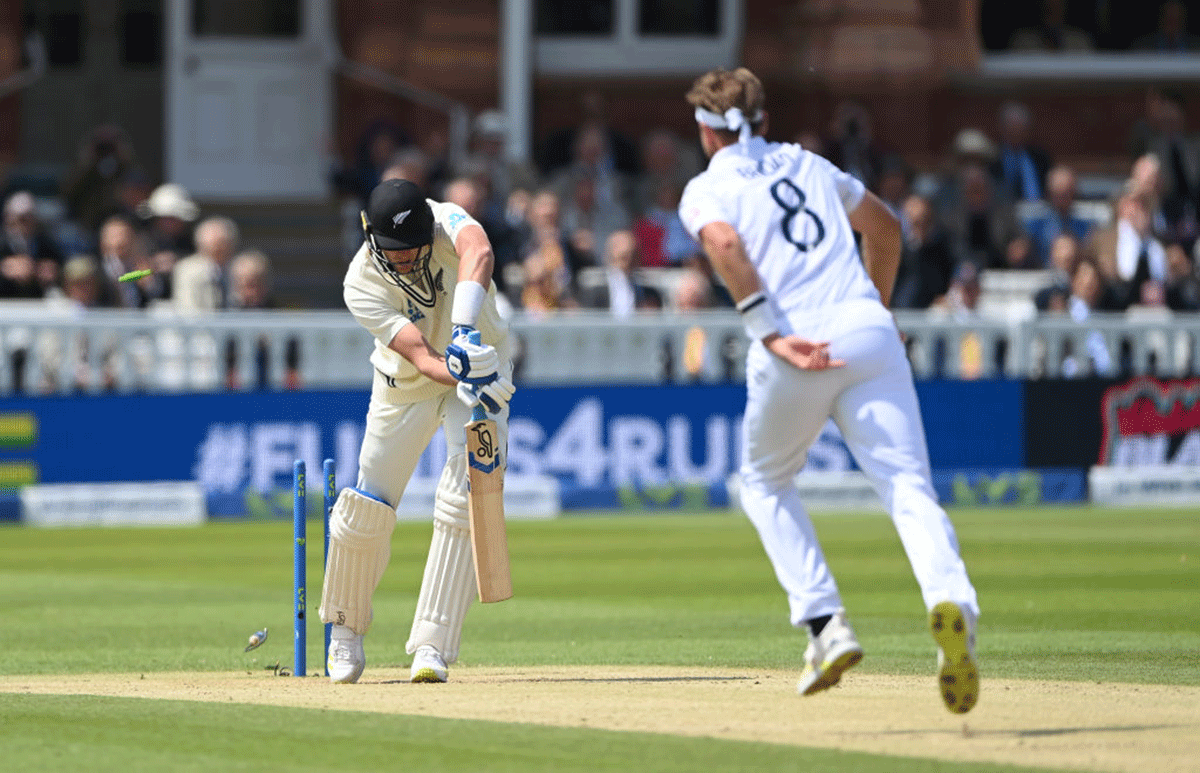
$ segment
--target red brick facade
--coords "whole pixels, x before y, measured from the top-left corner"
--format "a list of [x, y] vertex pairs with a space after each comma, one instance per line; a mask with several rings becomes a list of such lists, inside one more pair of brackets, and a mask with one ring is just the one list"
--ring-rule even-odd
[[[20, 3], [1, 3], [0, 8], [0, 81], [20, 71], [22, 67], [22, 49], [20, 15]], [[19, 147], [19, 93], [0, 99], [0, 178], [5, 169], [16, 160]]]
[[[745, 0], [742, 60], [765, 80], [775, 138], [826, 127], [838, 101], [849, 96], [864, 102], [873, 115], [877, 142], [925, 166], [936, 162], [960, 127], [972, 125], [994, 133], [997, 112], [1004, 101], [1017, 97], [1031, 105], [1037, 118], [1034, 137], [1056, 155], [1098, 172], [1124, 163], [1129, 128], [1143, 110], [1145, 86], [1133, 83], [989, 83], [978, 76], [977, 0]], [[464, 101], [475, 111], [496, 105], [499, 86], [500, 0], [460, 0], [449, 7], [440, 0], [405, 0], [405, 13], [397, 16], [392, 0], [338, 0], [338, 22], [344, 53], [421, 86]], [[595, 88], [607, 95], [612, 122], [635, 137], [654, 127], [669, 126], [689, 136], [695, 130], [682, 98], [691, 78], [632, 78], [568, 79], [541, 75], [534, 77], [534, 142], [553, 129], [577, 122], [581, 89]], [[443, 123], [439, 115], [341, 78], [338, 85], [338, 142], [348, 154], [361, 130], [377, 117], [390, 116], [418, 136]]]

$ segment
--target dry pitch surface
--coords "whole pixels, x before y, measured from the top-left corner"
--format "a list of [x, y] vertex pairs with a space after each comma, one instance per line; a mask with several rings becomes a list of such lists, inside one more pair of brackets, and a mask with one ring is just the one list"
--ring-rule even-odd
[[370, 669], [358, 685], [332, 685], [322, 678], [284, 678], [262, 673], [159, 673], [120, 675], [0, 677], [0, 692], [92, 695], [270, 705], [472, 719], [735, 739], [962, 761], [985, 761], [1092, 771], [1200, 772], [1200, 687], [984, 679], [979, 705], [967, 716], [951, 715], [943, 709], [932, 678], [849, 674], [837, 688], [806, 699], [794, 694], [794, 672], [664, 667], [590, 667], [483, 668], [459, 665], [452, 670], [449, 684], [409, 685], [407, 669]]

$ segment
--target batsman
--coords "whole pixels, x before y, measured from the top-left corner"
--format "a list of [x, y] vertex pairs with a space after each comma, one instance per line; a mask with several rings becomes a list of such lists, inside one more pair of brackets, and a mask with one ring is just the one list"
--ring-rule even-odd
[[[397, 506], [420, 456], [440, 426], [444, 428], [448, 455], [435, 496], [432, 538], [407, 647], [413, 682], [445, 682], [458, 655], [463, 621], [477, 590], [470, 526], [466, 430], [478, 405], [495, 426], [486, 473], [502, 480], [507, 460], [508, 403], [514, 392], [506, 326], [496, 308], [492, 249], [482, 227], [457, 205], [430, 200], [411, 182], [391, 178], [373, 189], [362, 217], [365, 240], [350, 263], [344, 281], [344, 301], [355, 319], [374, 336], [373, 381], [356, 487], [343, 489], [331, 513], [329, 554], [320, 607], [321, 621], [333, 624], [327, 664], [334, 683], [356, 683], [366, 666], [363, 641], [372, 621], [372, 598], [389, 560]], [[480, 566], [480, 572], [508, 579], [507, 552], [481, 550], [493, 563]], [[479, 534], [503, 534], [503, 512], [486, 513], [495, 520]], [[495, 507], [497, 484], [487, 486], [489, 506]]]

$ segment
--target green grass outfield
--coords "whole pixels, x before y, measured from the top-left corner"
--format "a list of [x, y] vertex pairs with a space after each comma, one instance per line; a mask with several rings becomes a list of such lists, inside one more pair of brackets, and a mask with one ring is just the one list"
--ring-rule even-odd
[[[363, 714], [333, 722], [324, 711], [102, 698], [0, 694], [0, 757], [11, 770], [318, 770], [389, 769], [438, 770], [838, 770], [895, 771], [951, 769], [947, 763], [739, 742]], [[502, 604], [474, 606], [466, 624], [461, 661], [473, 665], [648, 664], [798, 668], [805, 637], [788, 626], [786, 603], [751, 525], [739, 514], [604, 516], [509, 524], [516, 598]], [[248, 670], [291, 664], [291, 525], [283, 522], [221, 522], [194, 529], [0, 529], [0, 674]], [[983, 606], [979, 652], [986, 676], [1200, 685], [1200, 513], [1073, 508], [952, 510], [966, 561]], [[857, 631], [869, 653], [861, 673], [928, 674], [932, 652], [919, 593], [891, 523], [883, 515], [837, 515], [814, 519]], [[375, 622], [368, 640], [368, 667], [400, 666], [428, 543], [429, 525], [401, 523], [394, 536], [392, 562], [375, 598]], [[319, 592], [320, 540], [311, 540], [309, 670], [324, 662], [315, 608]], [[248, 635], [268, 625], [272, 636], [259, 651], [242, 652]], [[954, 763], [955, 770], [1017, 770], [1000, 766]], [[339, 735], [337, 745], [321, 740], [328, 731]]]

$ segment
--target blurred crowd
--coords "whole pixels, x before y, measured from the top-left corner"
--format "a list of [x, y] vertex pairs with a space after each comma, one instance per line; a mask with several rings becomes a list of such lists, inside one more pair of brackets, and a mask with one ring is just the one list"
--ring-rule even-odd
[[[1034, 310], [1085, 318], [1088, 311], [1120, 311], [1141, 305], [1188, 312], [1200, 309], [1200, 283], [1197, 272], [1200, 195], [1200, 138], [1187, 126], [1185, 97], [1179, 93], [1150, 89], [1144, 115], [1130, 130], [1127, 174], [1089, 180], [1089, 196], [1081, 196], [1080, 174], [1038, 144], [1034, 113], [1020, 102], [1005, 103], [991, 125], [959, 130], [938, 168], [919, 170], [875, 141], [869, 110], [851, 99], [838, 105], [828, 126], [791, 138], [859, 178], [894, 210], [904, 229], [904, 251], [893, 297], [893, 308], [971, 311], [987, 272], [1026, 272], [1045, 281], [1027, 299]], [[663, 129], [635, 139], [608, 121], [600, 94], [582, 95], [580, 124], [548, 135], [531, 163], [517, 164], [504, 160], [506, 129], [503, 114], [489, 110], [476, 118], [470, 157], [457, 170], [408, 140], [398, 127], [377, 123], [364, 136], [357, 166], [338, 169], [334, 178], [344, 193], [362, 198], [381, 179], [400, 176], [426, 187], [433, 196], [458, 203], [482, 223], [495, 248], [497, 285], [515, 307], [534, 314], [572, 308], [609, 309], [615, 316], [666, 309], [689, 310], [730, 304], [699, 248], [683, 228], [676, 210], [682, 187], [705, 163], [694, 141]]]
[[[892, 303], [896, 309], [942, 308], [961, 315], [974, 311], [987, 272], [1040, 272], [1045, 281], [1029, 298], [1035, 310], [1085, 319], [1090, 312], [1155, 306], [1182, 312], [1200, 309], [1197, 236], [1200, 231], [1200, 140], [1187, 124], [1184, 95], [1153, 89], [1147, 93], [1145, 115], [1130, 129], [1128, 171], [1122, 179], [1108, 179], [1101, 195], [1080, 196], [1080, 174], [1036, 143], [1036, 116], [1019, 101], [1005, 104], [990, 124], [959, 130], [938, 169], [917, 169], [875, 141], [870, 111], [851, 99], [838, 104], [828, 125], [791, 138], [859, 178], [892, 208], [902, 224], [905, 245]], [[695, 139], [662, 128], [634, 138], [610, 121], [601, 93], [582, 94], [579, 122], [544, 136], [533, 159], [521, 164], [506, 159], [506, 117], [493, 109], [475, 117], [468, 155], [452, 165], [443, 133], [414, 142], [399, 125], [381, 119], [363, 133], [353, 160], [332, 165], [330, 187], [343, 199], [360, 202], [380, 180], [399, 177], [421, 184], [431, 197], [459, 204], [482, 224], [495, 249], [497, 285], [512, 307], [535, 315], [567, 309], [604, 309], [616, 315], [729, 306], [729, 298], [675, 211], [684, 185], [705, 164]], [[89, 133], [53, 202], [24, 190], [9, 190], [4, 200], [0, 255], [0, 298], [42, 298], [84, 307], [137, 308], [166, 304], [179, 311], [273, 307], [270, 256], [240, 244], [238, 223], [218, 212], [202, 212], [187, 190], [172, 182], [150, 187], [125, 134], [118, 126], [102, 126]], [[135, 282], [118, 282], [123, 273], [146, 269], [151, 273]]]
[[[270, 308], [270, 259], [260, 251], [241, 249], [237, 223], [219, 214], [203, 215], [187, 190], [174, 183], [149, 186], [127, 135], [119, 126], [105, 125], [94, 128], [81, 144], [75, 165], [60, 183], [58, 197], [36, 196], [28, 190], [9, 190], [3, 202], [3, 229], [0, 233], [0, 299], [39, 299], [75, 307], [139, 309], [162, 303], [184, 312], [232, 308]], [[133, 282], [118, 281], [126, 273], [147, 270], [151, 273]]]
[[443, 141], [412, 142], [400, 127], [383, 121], [370, 126], [360, 141], [354, 164], [334, 169], [333, 180], [341, 193], [362, 200], [381, 179], [404, 178], [424, 187], [432, 198], [457, 203], [479, 221], [489, 236], [496, 259], [495, 282], [511, 306], [535, 314], [575, 308], [606, 309], [619, 317], [641, 311], [714, 305], [723, 299], [696, 244], [685, 231], [676, 210], [685, 183], [703, 167], [696, 142], [661, 129], [636, 139], [609, 122], [604, 97], [595, 91], [582, 94], [580, 124], [550, 133], [529, 163], [506, 160], [507, 125], [504, 114], [490, 109], [475, 117], [468, 157], [455, 168], [446, 161]]
[[[981, 128], [965, 128], [956, 135], [944, 169], [937, 174], [912, 177], [881, 158], [872, 184], [895, 209], [904, 227], [905, 245], [893, 302], [897, 309], [963, 304], [963, 296], [977, 295], [981, 272], [1000, 269], [1043, 271], [1048, 280], [1032, 297], [1037, 311], [1068, 313], [1080, 320], [1090, 311], [1121, 311], [1134, 307], [1163, 307], [1176, 311], [1200, 310], [1197, 271], [1200, 195], [1200, 139], [1186, 126], [1184, 97], [1176, 92], [1148, 91], [1145, 116], [1132, 128], [1127, 176], [1105, 182], [1109, 193], [1083, 201], [1077, 172], [1032, 141], [1034, 117], [1026, 106], [1015, 102], [1005, 105], [997, 118], [994, 138]], [[874, 157], [868, 143], [865, 157]]]

